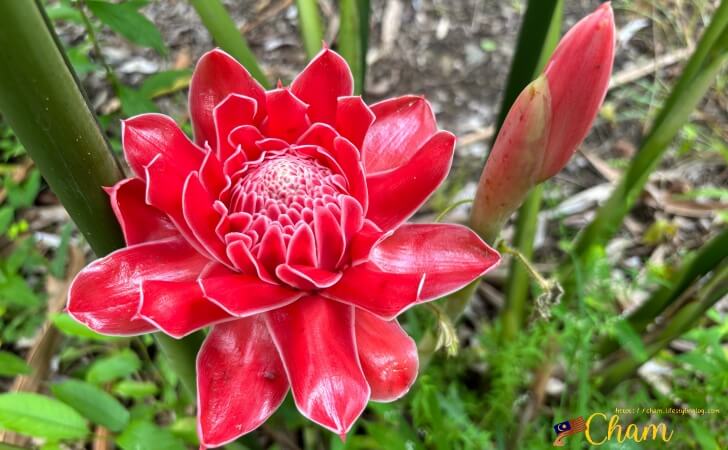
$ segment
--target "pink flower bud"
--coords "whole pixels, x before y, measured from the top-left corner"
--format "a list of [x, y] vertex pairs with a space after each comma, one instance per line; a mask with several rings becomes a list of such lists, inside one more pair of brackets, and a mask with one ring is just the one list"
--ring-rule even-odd
[[548, 142], [548, 132], [551, 120], [551, 101], [547, 79], [542, 75], [526, 87], [514, 102], [497, 137], [479, 183], [473, 211], [472, 227], [488, 240], [494, 239], [503, 223], [507, 220], [513, 210], [521, 204], [531, 187], [538, 182], [542, 158], [542, 153]]
[[614, 58], [615, 38], [614, 16], [609, 3], [604, 3], [594, 12], [584, 18], [568, 31], [561, 40], [548, 63], [544, 72], [547, 79], [552, 98], [551, 106], [553, 118], [549, 135], [548, 145], [544, 153], [539, 182], [548, 179], [560, 171], [566, 164], [588, 133], [606, 95]]
[[475, 200], [472, 217], [473, 227], [488, 239], [493, 239], [510, 214], [519, 207], [530, 189], [535, 185], [553, 176], [563, 168], [586, 136], [605, 97], [614, 58], [615, 35], [614, 18], [609, 3], [605, 3], [575, 25], [561, 40], [541, 76], [524, 89], [510, 110], [498, 135], [481, 178]]

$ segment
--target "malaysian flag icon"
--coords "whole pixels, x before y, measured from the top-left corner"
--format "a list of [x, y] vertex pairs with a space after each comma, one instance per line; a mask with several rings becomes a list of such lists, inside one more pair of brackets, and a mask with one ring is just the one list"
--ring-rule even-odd
[[558, 434], [553, 444], [553, 445], [560, 447], [565, 445], [564, 438], [571, 435], [583, 432], [585, 429], [585, 421], [582, 415], [578, 417], [554, 425], [554, 431]]

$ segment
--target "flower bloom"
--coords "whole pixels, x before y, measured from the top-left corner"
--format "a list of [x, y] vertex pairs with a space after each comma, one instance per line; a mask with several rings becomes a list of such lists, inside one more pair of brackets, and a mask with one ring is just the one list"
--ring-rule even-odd
[[614, 58], [615, 36], [614, 16], [610, 4], [606, 2], [570, 29], [557, 46], [542, 75], [524, 89], [512, 106], [497, 137], [481, 177], [473, 208], [473, 227], [485, 236], [494, 236], [514, 210], [518, 208], [531, 188], [558, 173], [566, 164], [588, 133], [606, 94]]
[[191, 81], [189, 104], [195, 139], [191, 142], [170, 117], [154, 114], [136, 116], [123, 123], [123, 151], [134, 175], [107, 190], [128, 246], [90, 264], [77, 277], [70, 288], [68, 311], [77, 320], [102, 334], [131, 335], [160, 330], [176, 338], [213, 324], [197, 359], [198, 427], [203, 446], [220, 446], [258, 427], [276, 410], [290, 389], [299, 411], [309, 419], [343, 436], [370, 401], [391, 401], [404, 395], [415, 380], [418, 364], [416, 345], [394, 318], [411, 306], [446, 295], [474, 280], [498, 262], [499, 255], [466, 227], [447, 224], [405, 224], [444, 179], [452, 161], [455, 138], [450, 132], [439, 131], [429, 105], [422, 97], [404, 96], [368, 106], [352, 93], [352, 75], [343, 58], [325, 48], [289, 86], [266, 91], [232, 57], [217, 49], [201, 57]]

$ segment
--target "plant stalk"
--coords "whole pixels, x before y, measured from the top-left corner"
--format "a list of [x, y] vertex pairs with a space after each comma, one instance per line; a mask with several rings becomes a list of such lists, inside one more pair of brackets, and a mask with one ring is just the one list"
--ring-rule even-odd
[[[650, 175], [657, 166], [672, 140], [687, 120], [695, 107], [705, 94], [723, 65], [728, 59], [728, 0], [723, 0], [714, 14], [710, 23], [663, 106], [637, 154], [609, 198], [598, 210], [594, 219], [578, 236], [574, 245], [573, 253], [580, 263], [585, 263], [592, 248], [596, 246], [604, 246], [611, 237], [615, 234], [641, 194]], [[565, 287], [568, 295], [572, 290], [571, 265], [567, 265], [562, 271]]]
[[308, 58], [312, 59], [321, 49], [323, 38], [323, 34], [321, 21], [316, 0], [297, 0], [296, 3], [298, 12], [301, 35]]
[[[27, 1], [8, 1], [0, 5], [0, 58], [6, 63], [6, 70], [0, 70], [0, 110], [52, 189], [90, 245], [96, 255], [102, 256], [124, 246], [123, 235], [102, 186], [111, 186], [124, 176], [89, 106], [78, 81], [39, 2]], [[168, 337], [157, 334], [157, 342], [169, 355], [173, 367], [186, 385], [194, 386], [194, 358], [199, 347], [191, 346], [202, 334], [177, 342], [171, 352]]]
[[[643, 303], [625, 318], [625, 319], [635, 332], [639, 333], [645, 330], [650, 323], [685, 293], [695, 281], [712, 270], [728, 258], [726, 251], [728, 247], [728, 227], [697, 251], [681, 268], [670, 285], [659, 288]], [[604, 356], [617, 349], [619, 345], [616, 340], [610, 339], [602, 342], [597, 349], [597, 353]]]
[[677, 311], [662, 329], [653, 337], [649, 338], [645, 345], [648, 356], [645, 360], [639, 360], [630, 353], [625, 353], [624, 356], [600, 371], [602, 382], [600, 388], [604, 393], [608, 393], [622, 381], [635, 373], [641, 365], [693, 327], [712, 306], [728, 294], [728, 265], [724, 264], [721, 268], [717, 269], [699, 292], [696, 300], [687, 304]]
[[209, 31], [217, 45], [237, 59], [250, 73], [256, 79], [265, 87], [269, 87], [270, 83], [259, 65], [255, 56], [249, 47], [246, 40], [240, 31], [220, 0], [189, 0], [191, 4], [197, 12], [201, 19], [204, 25]]
[[340, 26], [338, 40], [338, 50], [350, 66], [354, 79], [354, 91], [355, 95], [361, 95], [363, 88], [364, 72], [367, 68], [363, 62], [363, 54], [364, 50], [362, 40], [361, 26], [362, 22], [359, 9], [359, 0], [339, 0]]

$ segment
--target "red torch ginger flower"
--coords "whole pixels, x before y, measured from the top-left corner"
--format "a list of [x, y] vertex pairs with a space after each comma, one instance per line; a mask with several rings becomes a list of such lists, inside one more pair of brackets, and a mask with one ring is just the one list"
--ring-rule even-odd
[[370, 401], [391, 401], [405, 394], [415, 379], [418, 366], [416, 345], [394, 318], [411, 306], [443, 296], [473, 281], [499, 261], [499, 256], [469, 229], [455, 224], [405, 224], [446, 176], [452, 160], [455, 138], [450, 132], [439, 131], [428, 103], [420, 97], [404, 96], [368, 106], [352, 93], [352, 76], [344, 59], [325, 48], [289, 86], [266, 91], [233, 58], [216, 49], [200, 59], [191, 82], [189, 105], [196, 140], [190, 141], [170, 117], [148, 113], [127, 120], [123, 126], [124, 155], [135, 175], [107, 190], [128, 246], [90, 264], [73, 280], [67, 309], [74, 318], [102, 334], [131, 335], [160, 330], [176, 338], [213, 324], [197, 360], [198, 425], [202, 446], [220, 446], [258, 427], [277, 409], [290, 388], [299, 411], [313, 421], [343, 436]]

